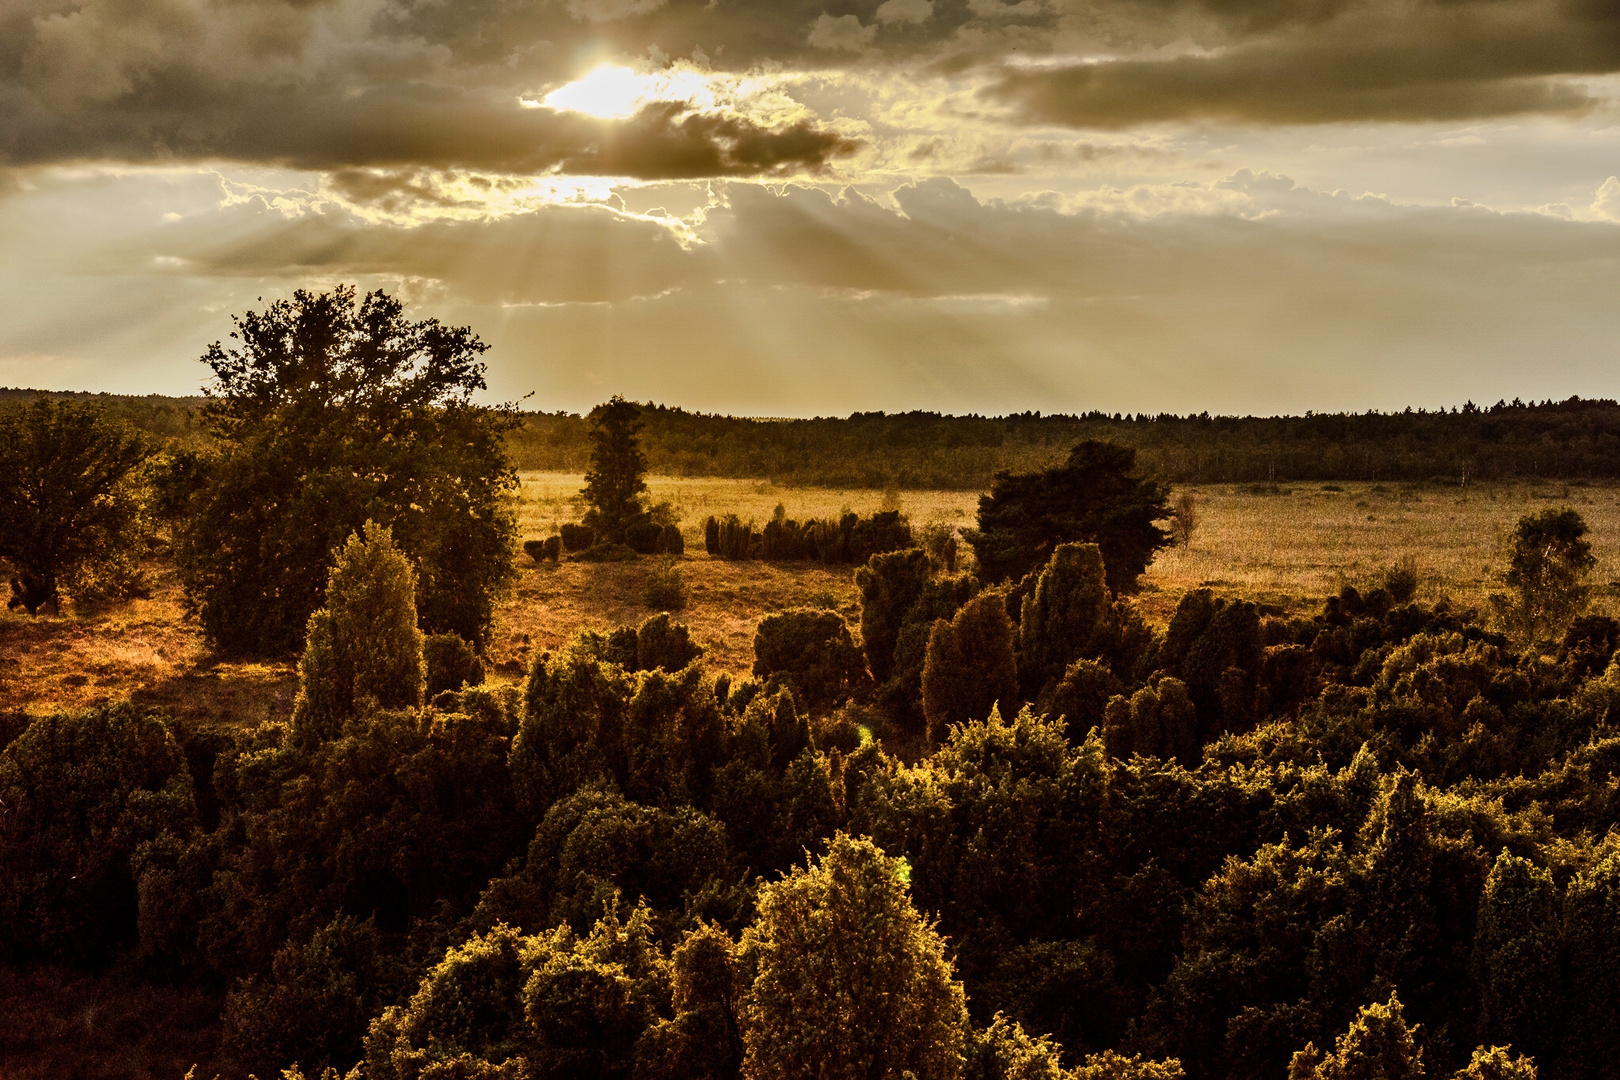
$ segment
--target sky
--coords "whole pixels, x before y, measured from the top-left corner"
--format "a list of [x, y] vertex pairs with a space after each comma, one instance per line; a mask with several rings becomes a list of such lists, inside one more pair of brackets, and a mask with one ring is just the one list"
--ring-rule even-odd
[[0, 385], [132, 393], [194, 394], [209, 374], [198, 358], [244, 313], [281, 298], [349, 283], [402, 296], [412, 316], [471, 326], [487, 344], [489, 398], [577, 412], [616, 393], [706, 411], [768, 416], [840, 415], [859, 410], [1304, 413], [1620, 395], [1620, 1], [1600, 0], [0, 0]]

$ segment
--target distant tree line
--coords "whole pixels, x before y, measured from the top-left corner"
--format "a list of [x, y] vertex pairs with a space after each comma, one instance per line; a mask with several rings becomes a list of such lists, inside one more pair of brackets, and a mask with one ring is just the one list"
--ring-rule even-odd
[[[964, 490], [986, 488], [997, 471], [1025, 472], [1055, 464], [1077, 443], [1092, 438], [1135, 448], [1140, 465], [1151, 475], [1176, 484], [1338, 481], [1463, 483], [1478, 480], [1612, 479], [1620, 476], [1620, 403], [1574, 397], [1561, 402], [1507, 402], [1449, 410], [1263, 417], [1156, 414], [1017, 414], [1003, 417], [949, 416], [926, 412], [856, 413], [844, 418], [765, 420], [703, 414], [658, 404], [642, 406], [642, 449], [653, 474], [768, 479], [781, 485]], [[584, 472], [591, 456], [588, 418], [573, 413], [521, 413], [521, 423], [506, 435], [507, 452], [516, 468]], [[193, 444], [208, 441], [208, 431], [193, 412], [197, 399], [86, 395], [148, 433]], [[33, 398], [32, 392], [0, 391], [0, 405]]]
[[[1027, 413], [1002, 417], [948, 416], [926, 412], [853, 414], [845, 418], [760, 420], [708, 415], [652, 404], [643, 407], [644, 443], [651, 471], [671, 475], [767, 478], [782, 485], [970, 489], [986, 488], [997, 471], [1025, 472], [1058, 463], [1076, 443], [1092, 438], [1134, 448], [1145, 472], [1177, 484], [1321, 481], [1464, 481], [1506, 479], [1605, 479], [1620, 476], [1620, 403], [1572, 398], [1564, 402], [1508, 403], [1450, 410], [1264, 417], [1084, 413], [1079, 415]], [[584, 419], [572, 414], [528, 414], [509, 442], [518, 468], [580, 471], [586, 458]]]

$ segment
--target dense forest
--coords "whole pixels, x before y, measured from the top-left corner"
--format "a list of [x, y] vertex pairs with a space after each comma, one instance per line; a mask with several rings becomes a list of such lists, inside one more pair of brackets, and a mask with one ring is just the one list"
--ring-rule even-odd
[[[1145, 471], [1174, 483], [1259, 483], [1305, 481], [1409, 481], [1458, 483], [1494, 479], [1610, 479], [1620, 476], [1620, 403], [1572, 398], [1562, 402], [1508, 403], [1451, 410], [1265, 417], [1026, 413], [1004, 417], [944, 416], [933, 413], [857, 413], [845, 418], [763, 420], [696, 413], [663, 405], [645, 405], [643, 443], [651, 470], [656, 474], [768, 479], [781, 485], [961, 489], [983, 489], [999, 470], [1019, 471], [1049, 466], [1082, 439], [1104, 439], [1134, 448]], [[507, 439], [512, 462], [519, 468], [583, 472], [589, 456], [586, 418], [572, 413], [525, 412]], [[198, 441], [207, 436], [192, 414], [204, 399], [94, 395], [54, 395], [96, 401], [137, 426], [162, 437]], [[0, 390], [0, 403], [32, 400], [33, 391]]]

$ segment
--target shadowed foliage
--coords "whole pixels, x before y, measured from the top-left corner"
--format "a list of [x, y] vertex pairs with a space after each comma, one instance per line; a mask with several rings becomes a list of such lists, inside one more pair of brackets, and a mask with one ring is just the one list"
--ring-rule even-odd
[[42, 608], [55, 609], [63, 583], [77, 577], [75, 596], [128, 595], [139, 590], [140, 507], [132, 476], [152, 452], [147, 440], [128, 425], [110, 420], [99, 407], [72, 402], [55, 402], [41, 395], [21, 409], [0, 412], [0, 557], [13, 567], [8, 607], [34, 614]]
[[768, 616], [759, 622], [754, 642], [755, 662], [751, 673], [762, 680], [774, 677], [792, 689], [796, 700], [803, 700], [813, 712], [822, 713], [843, 702], [863, 683], [865, 674], [859, 652], [842, 617], [835, 612], [807, 609], [797, 609]]
[[1008, 713], [1017, 711], [1018, 673], [1014, 653], [1013, 627], [1002, 594], [991, 591], [968, 601], [950, 620], [936, 619], [930, 633], [921, 686], [930, 739], [940, 742], [950, 724], [987, 717], [997, 707]]
[[1110, 589], [1117, 593], [1132, 591], [1156, 551], [1169, 543], [1169, 536], [1155, 523], [1168, 516], [1167, 490], [1160, 482], [1134, 477], [1135, 450], [1112, 443], [1089, 440], [1077, 444], [1063, 465], [1033, 474], [998, 474], [989, 493], [980, 498], [977, 530], [968, 535], [977, 556], [980, 576], [987, 581], [1016, 580], [1041, 568], [1059, 545], [1068, 542], [1094, 543], [1100, 548]]

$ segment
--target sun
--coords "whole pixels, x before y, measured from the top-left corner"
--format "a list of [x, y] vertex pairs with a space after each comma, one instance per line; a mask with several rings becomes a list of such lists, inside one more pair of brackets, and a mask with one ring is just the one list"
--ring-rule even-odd
[[624, 119], [634, 115], [644, 102], [648, 79], [627, 67], [604, 64], [595, 68], [584, 76], [545, 95], [541, 103], [552, 109], [575, 112], [603, 119]]
[[553, 90], [538, 101], [524, 104], [578, 113], [602, 119], [616, 120], [629, 118], [649, 102], [679, 100], [700, 108], [714, 106], [714, 94], [707, 77], [696, 71], [682, 69], [642, 74], [626, 66], [601, 64], [578, 79]]

